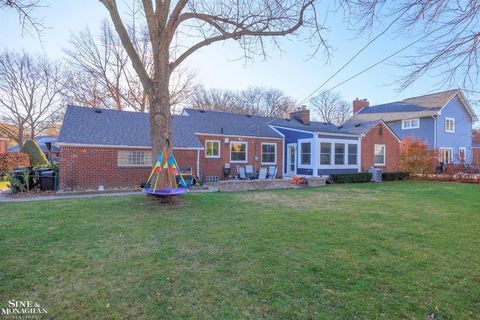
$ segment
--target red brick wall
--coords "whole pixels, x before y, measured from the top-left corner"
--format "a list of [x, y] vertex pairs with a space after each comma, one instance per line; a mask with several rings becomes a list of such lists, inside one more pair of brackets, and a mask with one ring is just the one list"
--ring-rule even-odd
[[386, 166], [375, 166], [380, 168], [385, 172], [392, 172], [399, 171], [399, 166], [400, 144], [397, 138], [390, 130], [380, 123], [369, 131], [362, 139], [361, 144], [361, 165], [362, 171], [368, 171], [368, 169], [374, 166], [374, 144], [384, 144], [386, 147]]
[[7, 140], [6, 140], [0, 138], [0, 154], [5, 153], [6, 153], [7, 147]]
[[[97, 190], [100, 185], [103, 185], [105, 189], [112, 188], [132, 187], [137, 186], [146, 181], [151, 170], [151, 167], [118, 167], [117, 162], [117, 154], [119, 150], [136, 151], [145, 151], [145, 149], [140, 150], [93, 147], [79, 147], [61, 146], [60, 169], [60, 190]], [[179, 166], [190, 166], [195, 173], [196, 167], [197, 150], [175, 150], [174, 154]]]
[[480, 147], [474, 147], [476, 148], [472, 148], [473, 152], [473, 164], [476, 165], [480, 165]]
[[[283, 171], [283, 147], [282, 140], [277, 139], [259, 138], [246, 138], [217, 136], [202, 136], [198, 136], [201, 144], [205, 147], [205, 140], [220, 140], [220, 158], [205, 158], [205, 150], [200, 150], [200, 170], [204, 176], [217, 176], [221, 179], [223, 179], [223, 170], [225, 163], [230, 163], [232, 176], [236, 175], [236, 169], [238, 165], [245, 166], [246, 164], [253, 165], [255, 172], [259, 170], [262, 165], [261, 162], [261, 143], [276, 143], [277, 159], [276, 159], [278, 170], [277, 178], [281, 176]], [[230, 160], [230, 141], [247, 141], [247, 163], [231, 163]], [[229, 143], [225, 143], [225, 138], [229, 139]], [[254, 159], [258, 157], [256, 162]]]

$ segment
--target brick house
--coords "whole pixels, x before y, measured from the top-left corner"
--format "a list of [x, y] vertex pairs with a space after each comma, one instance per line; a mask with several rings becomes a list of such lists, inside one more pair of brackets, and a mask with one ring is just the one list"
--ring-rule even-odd
[[475, 165], [480, 165], [480, 131], [478, 130], [474, 130], [472, 133], [472, 145], [473, 155], [473, 159], [472, 163]]
[[9, 139], [5, 137], [0, 135], [0, 154], [6, 153], [7, 152], [7, 148], [9, 141]]

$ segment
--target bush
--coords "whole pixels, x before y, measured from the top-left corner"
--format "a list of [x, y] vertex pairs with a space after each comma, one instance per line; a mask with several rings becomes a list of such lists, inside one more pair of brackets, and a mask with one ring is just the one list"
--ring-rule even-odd
[[29, 154], [28, 155], [30, 159], [30, 164], [33, 166], [42, 166], [47, 165], [49, 164], [47, 159], [45, 155], [40, 148], [37, 142], [33, 140], [27, 140], [22, 147], [20, 151], [24, 153]]
[[403, 180], [407, 179], [410, 175], [410, 173], [406, 172], [386, 172], [382, 173], [382, 180], [385, 181], [392, 181]]
[[438, 152], [435, 150], [430, 150], [428, 145], [423, 140], [419, 139], [415, 139], [409, 136], [400, 143], [400, 169], [406, 172], [423, 174], [435, 172], [438, 161]]
[[26, 153], [8, 152], [10, 153], [1, 154], [0, 157], [0, 177], [6, 176], [6, 175], [10, 174], [13, 169], [14, 168], [20, 166], [30, 166], [30, 162], [29, 157]]
[[372, 177], [372, 173], [350, 173], [348, 174], [332, 174], [331, 176], [331, 180], [336, 183], [357, 183], [370, 182]]

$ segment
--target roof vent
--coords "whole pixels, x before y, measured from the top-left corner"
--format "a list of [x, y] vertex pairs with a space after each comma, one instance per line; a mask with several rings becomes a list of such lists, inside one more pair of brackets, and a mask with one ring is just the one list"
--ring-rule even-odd
[[205, 110], [199, 110], [200, 113], [205, 113]]
[[343, 128], [343, 125], [341, 125], [337, 127], [339, 129]]
[[360, 123], [356, 123], [355, 126], [356, 127], [360, 127], [361, 124]]
[[101, 111], [103, 110], [97, 109], [95, 107], [94, 112], [99, 114], [103, 112]]
[[249, 114], [245, 115], [250, 118], [253, 116]]

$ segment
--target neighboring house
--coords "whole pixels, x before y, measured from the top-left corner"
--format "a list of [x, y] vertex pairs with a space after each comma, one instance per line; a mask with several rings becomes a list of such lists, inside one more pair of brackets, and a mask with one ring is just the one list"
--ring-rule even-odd
[[478, 130], [474, 130], [472, 133], [472, 142], [473, 154], [473, 158], [472, 163], [476, 165], [480, 165], [480, 131]]
[[9, 139], [7, 137], [0, 135], [0, 154], [2, 154], [7, 152], [7, 148], [9, 141]]
[[355, 100], [353, 108], [354, 116], [347, 122], [357, 124], [378, 120], [382, 120], [401, 141], [408, 136], [424, 140], [432, 149], [438, 149], [440, 154], [440, 161], [446, 163], [458, 163], [463, 158], [467, 164], [471, 164], [473, 160], [473, 150], [471, 134], [473, 122], [478, 120], [472, 108], [466, 99], [461, 90], [452, 90], [443, 92], [405, 99], [401, 101], [373, 106], [369, 106], [368, 100]]
[[[50, 155], [53, 160], [58, 160], [60, 155], [60, 149], [56, 142], [57, 138], [58, 137], [48, 136], [39, 136], [34, 139], [38, 144], [43, 153], [45, 154], [48, 159], [49, 155], [49, 151], [46, 142], [52, 142], [51, 146]], [[17, 145], [7, 148], [8, 153], [9, 152], [19, 152], [21, 148]]]

